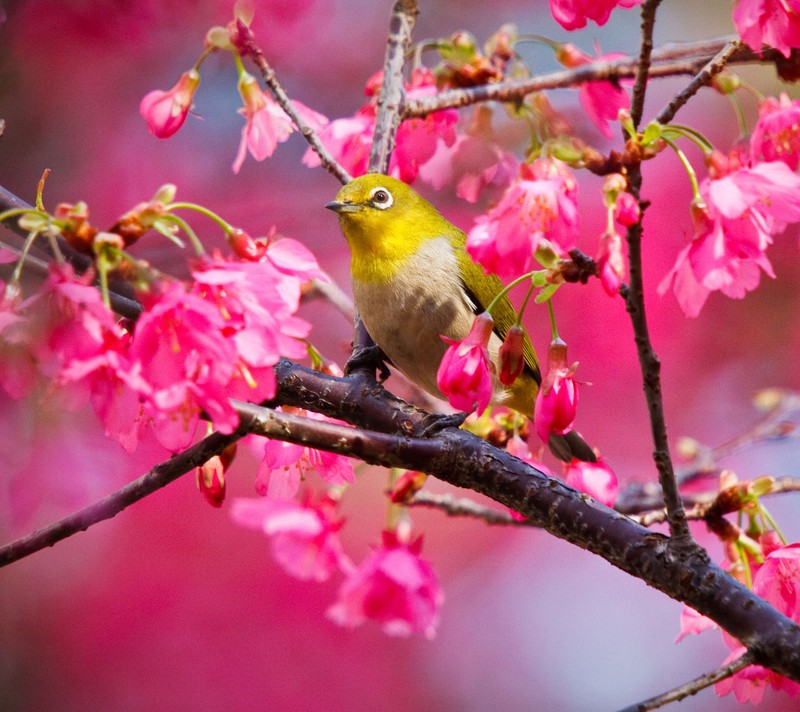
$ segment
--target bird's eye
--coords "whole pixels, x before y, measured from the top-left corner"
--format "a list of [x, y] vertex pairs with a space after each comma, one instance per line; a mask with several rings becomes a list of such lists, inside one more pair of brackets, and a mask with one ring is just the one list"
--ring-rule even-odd
[[370, 193], [370, 203], [375, 207], [382, 209], [388, 209], [393, 203], [393, 196], [386, 188], [380, 187], [373, 188]]

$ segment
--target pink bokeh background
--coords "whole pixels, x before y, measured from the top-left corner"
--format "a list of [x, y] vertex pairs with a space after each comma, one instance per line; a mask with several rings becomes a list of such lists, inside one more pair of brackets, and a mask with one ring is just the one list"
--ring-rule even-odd
[[[681, 607], [600, 560], [541, 532], [497, 529], [428, 512], [414, 512], [415, 528], [425, 534], [425, 553], [438, 571], [447, 598], [437, 640], [387, 638], [374, 625], [343, 631], [324, 618], [337, 584], [308, 584], [289, 578], [270, 558], [266, 539], [232, 524], [225, 510], [210, 509], [187, 476], [108, 522], [0, 571], [0, 710], [431, 710], [586, 710], [619, 708], [715, 668], [728, 651], [714, 632], [673, 646]], [[348, 253], [333, 216], [322, 208], [338, 188], [331, 176], [299, 165], [305, 146], [296, 135], [263, 164], [248, 159], [238, 176], [230, 171], [241, 129], [233, 64], [215, 56], [205, 63], [195, 113], [169, 142], [153, 139], [137, 112], [139, 99], [152, 88], [167, 88], [196, 60], [206, 28], [228, 21], [230, 1], [26, 0], [9, 5], [0, 33], [0, 113], [7, 127], [0, 144], [0, 184], [32, 203], [42, 169], [52, 168], [45, 192], [46, 206], [85, 199], [98, 226], [107, 224], [165, 182], [178, 183], [178, 198], [203, 203], [256, 236], [273, 226], [314, 250], [324, 268], [348, 290]], [[786, 232], [769, 252], [778, 276], [740, 302], [713, 295], [697, 320], [685, 320], [671, 295], [660, 299], [654, 290], [689, 235], [689, 185], [675, 158], [665, 155], [646, 166], [644, 195], [654, 203], [647, 215], [645, 241], [647, 302], [655, 346], [662, 360], [664, 397], [671, 437], [687, 434], [717, 444], [754, 422], [752, 392], [770, 386], [800, 389], [798, 232]], [[104, 439], [91, 412], [64, 413], [58, 399], [17, 403], [0, 394], [0, 538], [7, 541], [92, 502], [146, 471], [166, 455], [151, 443], [129, 459], [117, 444]], [[382, 63], [390, 2], [256, 0], [255, 33], [291, 96], [331, 117], [350, 115], [363, 101], [363, 83]], [[556, 304], [560, 330], [585, 382], [578, 425], [627, 483], [654, 480], [649, 429], [629, 324], [621, 300], [610, 300], [596, 283], [561, 290]], [[543, 2], [421, 1], [416, 40], [468, 29], [483, 40], [505, 21], [516, 21], [521, 31], [565, 39]], [[378, 538], [385, 514], [383, 472], [363, 468], [345, 499], [345, 546], [357, 561]], [[656, 41], [706, 37], [732, 31], [728, 0], [698, 5], [687, 1], [664, 4]], [[736, 138], [736, 121], [726, 100], [708, 90], [677, 119], [707, 133], [724, 151]], [[765, 474], [800, 475], [792, 443], [766, 443], [726, 461], [743, 479]], [[341, 363], [346, 359], [351, 326], [330, 307], [317, 301], [304, 307], [316, 346]], [[617, 11], [608, 25], [570, 38], [588, 52], [598, 38], [604, 51], [636, 51], [637, 13]], [[583, 250], [593, 254], [603, 223], [598, 178], [582, 176]], [[151, 235], [137, 245], [137, 253], [178, 274], [185, 273], [185, 255]], [[244, 452], [229, 478], [229, 496], [252, 496], [256, 463]], [[577, 107], [575, 91], [553, 95], [584, 139], [605, 146]], [[791, 541], [800, 538], [797, 498], [784, 497], [769, 504]], [[466, 229], [477, 209], [422, 186], [421, 190]], [[686, 80], [681, 78], [654, 84], [645, 115], [652, 116]], [[681, 710], [730, 710], [739, 705], [708, 692], [681, 704]], [[531, 336], [542, 354], [549, 334], [544, 309], [530, 315]], [[521, 46], [536, 71], [555, 68], [549, 49]], [[744, 71], [768, 93], [779, 91], [771, 70]], [[768, 693], [762, 709], [793, 710], [792, 701]], [[699, 529], [716, 557], [720, 548]], [[202, 237], [215, 244], [210, 223]]]

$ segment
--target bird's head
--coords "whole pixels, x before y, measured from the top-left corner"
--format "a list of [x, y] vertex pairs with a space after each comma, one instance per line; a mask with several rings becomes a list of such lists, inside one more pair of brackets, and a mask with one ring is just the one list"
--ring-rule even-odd
[[448, 224], [433, 206], [402, 181], [382, 174], [367, 174], [353, 180], [341, 188], [333, 200], [324, 206], [338, 213], [342, 231], [349, 244], [355, 260], [364, 259], [378, 260], [382, 259], [399, 260], [407, 258], [418, 250], [423, 240], [442, 235]]

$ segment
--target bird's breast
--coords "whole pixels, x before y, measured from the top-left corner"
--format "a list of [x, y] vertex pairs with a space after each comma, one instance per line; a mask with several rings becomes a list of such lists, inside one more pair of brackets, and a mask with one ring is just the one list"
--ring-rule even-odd
[[464, 338], [468, 334], [474, 318], [474, 310], [463, 288], [456, 256], [448, 239], [443, 237], [427, 240], [422, 246], [390, 279], [382, 282], [367, 282], [354, 280], [353, 287], [355, 303], [369, 334], [396, 367], [410, 379], [429, 393], [441, 397], [435, 380], [438, 367], [447, 346], [441, 335], [455, 340]]

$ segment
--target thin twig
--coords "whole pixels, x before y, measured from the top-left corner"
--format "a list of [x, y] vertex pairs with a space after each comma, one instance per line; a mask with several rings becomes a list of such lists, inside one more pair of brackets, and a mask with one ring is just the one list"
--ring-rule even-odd
[[[676, 547], [687, 550], [696, 546], [689, 528], [670, 454], [660, 381], [660, 362], [651, 343], [644, 298], [642, 250], [642, 217], [638, 222], [627, 229], [629, 256], [630, 284], [623, 294], [631, 322], [640, 365], [655, 449], [653, 455], [666, 508], [671, 537]], [[655, 15], [660, 0], [646, 0], [642, 12], [642, 46], [639, 59], [646, 65], [640, 68], [634, 92], [634, 104], [640, 117], [646, 96], [649, 61]], [[647, 206], [642, 202], [640, 196], [642, 177], [640, 165], [634, 165], [629, 172], [630, 190], [639, 203], [643, 215]]]
[[41, 550], [52, 546], [58, 542], [81, 531], [86, 531], [90, 526], [113, 517], [124, 509], [177, 479], [221, 451], [244, 435], [246, 431], [242, 428], [229, 435], [214, 433], [172, 458], [156, 466], [146, 474], [100, 500], [43, 528], [23, 537], [0, 548], [0, 567], [8, 565]]
[[408, 505], [413, 507], [418, 506], [436, 509], [444, 512], [449, 516], [463, 516], [482, 520], [485, 524], [512, 526], [535, 526], [528, 520], [515, 519], [509, 512], [483, 506], [467, 498], [457, 498], [450, 494], [435, 494], [421, 490], [414, 495]]
[[667, 692], [625, 708], [619, 712], [648, 712], [673, 702], [677, 702], [697, 693], [753, 664], [753, 659], [749, 653], [745, 653], [738, 659], [710, 673], [700, 676], [692, 681]]
[[[639, 57], [630, 56], [611, 61], [596, 61], [574, 68], [562, 70], [523, 79], [508, 80], [475, 87], [445, 90], [434, 96], [405, 101], [402, 118], [420, 117], [447, 108], [459, 108], [485, 101], [516, 101], [531, 93], [551, 89], [572, 87], [594, 81], [615, 81], [637, 77]], [[648, 76], [653, 78], [688, 74], [694, 75], [725, 46], [736, 39], [733, 35], [721, 38], [688, 43], [668, 43], [653, 51]], [[778, 55], [775, 50], [765, 50], [763, 56], [757, 55], [746, 47], [741, 47], [728, 59], [728, 64], [741, 63], [773, 63]]]
[[682, 91], [676, 96], [669, 103], [656, 117], [656, 121], [662, 124], [670, 123], [679, 109], [701, 88], [706, 85], [727, 66], [730, 57], [742, 47], [742, 41], [738, 38], [730, 41], [712, 58]]
[[351, 323], [354, 318], [354, 306], [351, 298], [326, 273], [327, 281], [316, 279], [311, 280], [309, 289], [303, 294], [304, 298], [311, 298], [319, 296], [325, 299]]
[[642, 6], [641, 13], [641, 43], [636, 78], [632, 95], [631, 116], [634, 127], [638, 127], [642, 119], [646, 86], [650, 76], [651, 57], [653, 49], [653, 34], [655, 23], [656, 11], [662, 0], [646, 0]]
[[256, 42], [251, 30], [243, 21], [237, 18], [237, 26], [240, 42], [240, 47], [246, 55], [251, 57], [259, 69], [266, 84], [270, 89], [275, 99], [290, 118], [314, 151], [319, 156], [322, 167], [332, 174], [343, 184], [350, 182], [352, 177], [347, 171], [329, 152], [324, 146], [316, 133], [303, 119], [279, 82], [271, 66], [266, 59], [262, 50]]
[[[683, 498], [686, 509], [686, 515], [688, 520], [705, 520], [710, 510], [714, 509], [721, 493], [710, 493], [699, 495], [690, 495]], [[800, 491], [800, 479], [786, 476], [776, 478], [771, 486], [770, 491], [763, 496], [770, 496], [785, 493]], [[646, 527], [665, 522], [667, 518], [666, 510], [662, 508], [642, 512], [638, 514], [627, 514], [630, 518]]]
[[383, 173], [387, 172], [391, 153], [394, 147], [397, 128], [401, 120], [400, 113], [404, 97], [403, 70], [406, 55], [411, 39], [411, 35], [418, 13], [416, 0], [398, 0], [394, 6], [391, 17], [384, 64], [382, 85], [379, 96], [374, 136], [369, 161], [369, 171]]

